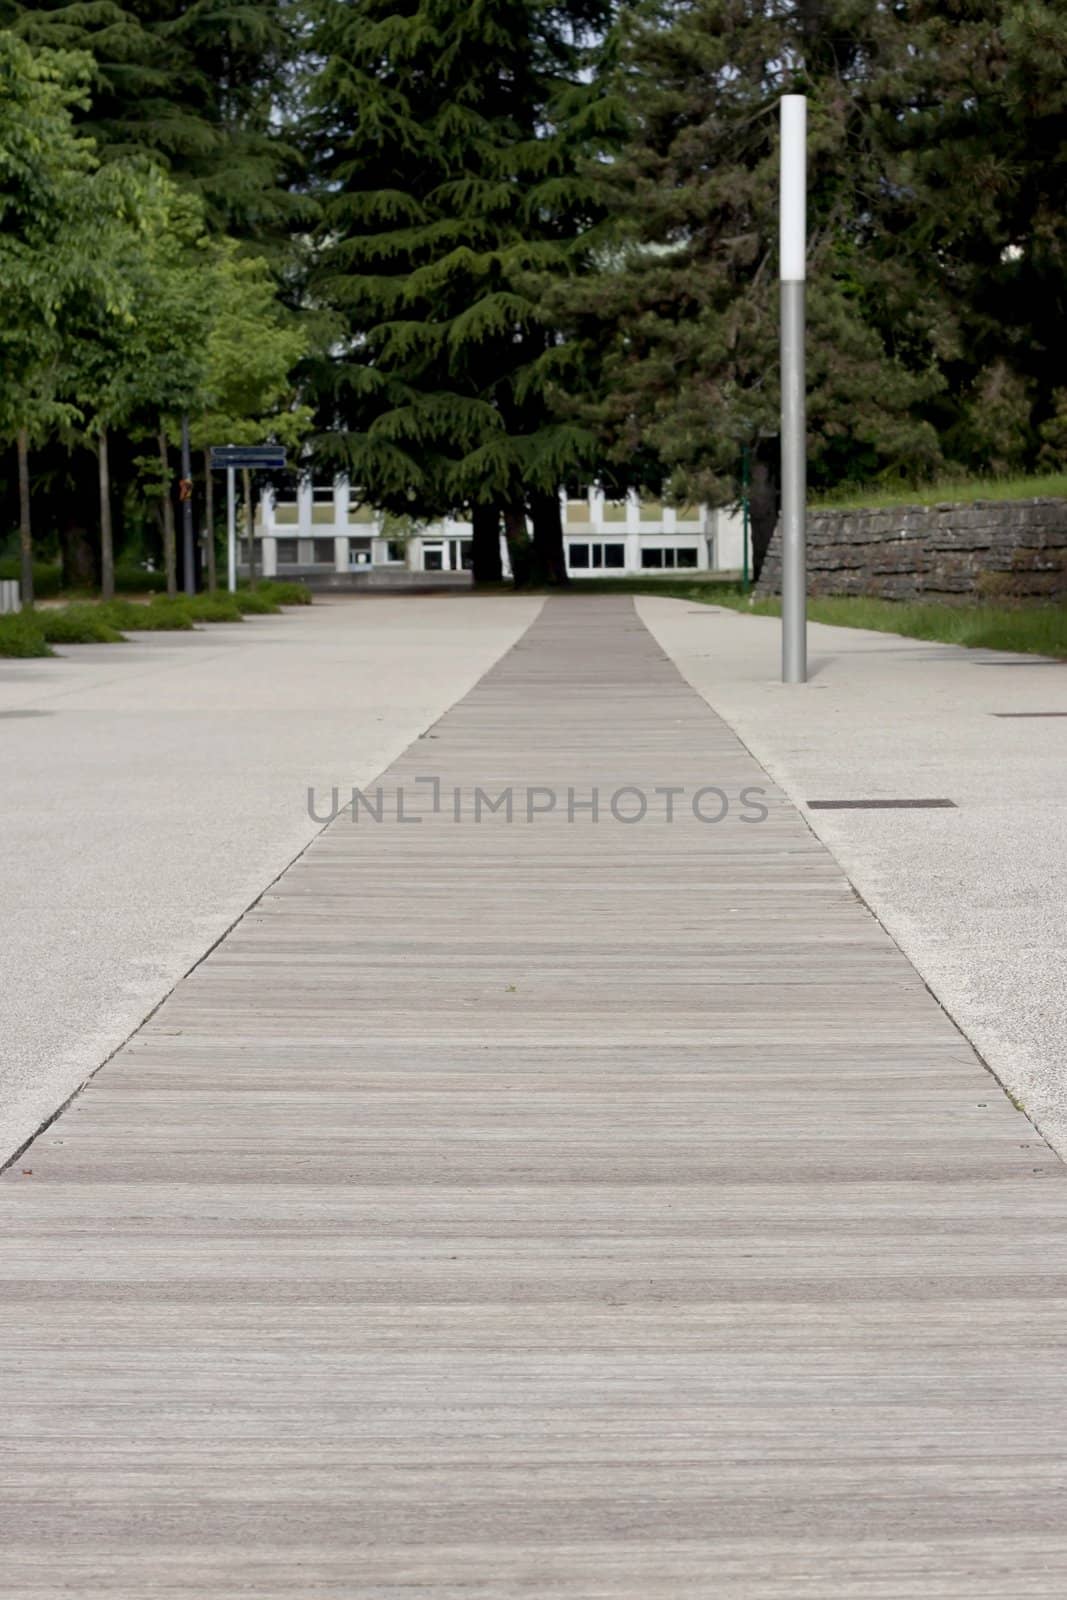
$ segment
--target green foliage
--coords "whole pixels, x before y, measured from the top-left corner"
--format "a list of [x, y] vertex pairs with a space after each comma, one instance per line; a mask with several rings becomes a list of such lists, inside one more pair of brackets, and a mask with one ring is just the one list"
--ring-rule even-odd
[[161, 595], [146, 603], [139, 603], [125, 599], [115, 599], [104, 603], [100, 608], [112, 625], [119, 628], [143, 631], [190, 631], [193, 626], [193, 620], [188, 611], [178, 600]]
[[597, 6], [546, 8], [529, 0], [489, 0], [475, 8], [422, 0], [399, 12], [391, 0], [358, 0], [346, 7], [318, 0], [314, 46], [324, 65], [313, 86], [312, 137], [324, 153], [318, 169], [324, 211], [314, 288], [336, 312], [339, 332], [331, 356], [313, 373], [321, 416], [330, 430], [317, 440], [320, 456], [346, 469], [374, 502], [397, 514], [429, 518], [474, 502], [521, 503], [531, 491], [555, 491], [564, 473], [591, 464], [596, 446], [589, 429], [556, 414], [549, 389], [560, 357], [556, 324], [544, 293], [544, 280], [584, 271], [591, 262], [590, 227], [598, 213], [591, 180], [580, 171], [580, 160], [604, 141], [596, 92], [582, 80], [592, 56], [579, 40], [603, 18]]
[[[34, 578], [34, 593], [39, 598], [50, 598], [59, 594], [61, 587], [61, 568], [56, 564], [35, 561], [33, 570]], [[0, 579], [19, 581], [21, 575], [20, 564], [17, 559], [0, 559]]]
[[184, 597], [181, 603], [183, 608], [195, 622], [215, 623], [236, 622], [243, 622], [243, 613], [235, 597], [227, 593], [214, 593]]
[[81, 130], [93, 138], [104, 163], [143, 154], [201, 201], [213, 231], [224, 229], [267, 244], [277, 244], [308, 206], [288, 185], [299, 165], [279, 112], [290, 101], [299, 17], [285, 0], [139, 0], [135, 6], [112, 0], [71, 5], [61, 0], [0, 0], [0, 26], [13, 29], [39, 53], [47, 49], [82, 52], [92, 94], [79, 108]]
[[298, 447], [311, 426], [311, 408], [297, 403], [293, 379], [294, 368], [307, 351], [307, 333], [281, 306], [273, 273], [265, 258], [241, 254], [232, 239], [214, 243], [206, 260], [200, 260], [197, 281], [198, 294], [210, 309], [210, 324], [203, 350], [204, 361], [191, 430], [192, 446], [201, 449], [222, 443], [251, 444], [272, 441], [291, 447]]
[[109, 615], [105, 614], [99, 606], [89, 603], [74, 603], [63, 607], [42, 609], [36, 613], [38, 624], [45, 639], [51, 644], [85, 644], [122, 642], [124, 637]]
[[253, 589], [239, 589], [233, 597], [241, 613], [248, 615], [278, 614], [282, 606], [271, 594], [257, 587]]
[[[858, 597], [828, 597], [809, 600], [809, 620], [833, 625], [860, 628], [968, 647], [1067, 657], [1067, 605], [1022, 604], [1015, 607], [974, 604], [949, 605], [926, 602], [897, 602]], [[745, 601], [737, 592], [723, 594], [721, 602], [763, 616], [780, 616], [780, 600]]]
[[[929, 602], [898, 602], [862, 597], [808, 598], [808, 615], [811, 622], [867, 629], [973, 648], [983, 648], [1067, 658], [1067, 606], [1023, 603], [1015, 606], [997, 606], [978, 603], [944, 604]], [[757, 617], [779, 617], [781, 608], [779, 599], [756, 599], [743, 593], [738, 583], [719, 580], [692, 581], [650, 576], [619, 579], [583, 580], [580, 592], [648, 594], [715, 606], [724, 606]]]
[[809, 500], [809, 510], [830, 509], [858, 509], [915, 505], [932, 505], [942, 502], [967, 503], [986, 500], [1005, 501], [1038, 498], [1067, 498], [1067, 473], [1028, 477], [980, 479], [942, 478], [918, 487], [874, 485], [852, 485]]
[[305, 606], [312, 604], [312, 595], [310, 589], [304, 584], [294, 580], [266, 580], [255, 585], [255, 593], [264, 596], [278, 606]]
[[0, 657], [45, 657], [54, 654], [47, 642], [39, 620], [40, 613], [23, 611], [15, 614], [0, 615]]
[[81, 196], [95, 165], [91, 145], [74, 130], [71, 111], [85, 100], [86, 64], [76, 56], [48, 53], [36, 54], [9, 33], [0, 32], [0, 284], [0, 436], [10, 440], [22, 426], [36, 437], [72, 414], [56, 394], [61, 346], [58, 324], [66, 304], [82, 289], [93, 268], [92, 242], [81, 221]]

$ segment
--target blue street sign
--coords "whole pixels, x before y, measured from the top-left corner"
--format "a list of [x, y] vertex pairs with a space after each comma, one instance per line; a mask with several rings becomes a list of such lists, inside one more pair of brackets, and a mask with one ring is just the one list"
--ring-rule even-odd
[[254, 446], [230, 446], [210, 447], [211, 465], [213, 469], [281, 469], [287, 466], [287, 456], [284, 448], [272, 445]]

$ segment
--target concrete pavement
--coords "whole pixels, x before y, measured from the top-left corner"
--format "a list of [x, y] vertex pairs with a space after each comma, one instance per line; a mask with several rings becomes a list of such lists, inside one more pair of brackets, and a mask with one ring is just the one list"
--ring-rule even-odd
[[365, 783], [463, 695], [520, 635], [542, 605], [537, 598], [448, 596], [317, 602], [312, 608], [187, 633], [144, 634], [121, 646], [63, 648], [59, 660], [0, 661], [0, 902], [4, 909], [0, 946], [0, 1160], [10, 1155], [103, 1061], [319, 830], [306, 813], [306, 787]]
[[734, 730], [794, 801], [870, 797], [948, 797], [958, 809], [803, 811], [811, 828], [827, 843], [853, 883], [993, 1070], [1062, 1155], [1067, 1148], [1067, 664], [987, 650], [970, 650], [867, 631], [810, 625], [810, 683], [792, 688], [779, 683], [779, 621], [659, 597], [640, 597], [638, 613], [691, 684]]
[[[383, 776], [387, 796], [438, 773], [442, 805], [422, 791], [419, 826], [341, 820], [324, 831], [0, 1180], [1, 1593], [30, 1600], [728, 1600], [1060, 1600], [1067, 1588], [1064, 1307], [1067, 1303], [1067, 1170], [1002, 1093], [792, 804], [677, 672], [622, 597], [552, 597], [521, 642]], [[759, 790], [763, 817], [695, 806], [716, 781], [733, 801]], [[514, 789], [516, 807], [478, 814], [482, 786]]]

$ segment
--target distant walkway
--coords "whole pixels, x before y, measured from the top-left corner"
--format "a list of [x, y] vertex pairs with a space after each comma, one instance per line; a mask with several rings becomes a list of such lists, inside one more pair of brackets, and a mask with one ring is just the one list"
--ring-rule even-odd
[[1062, 1165], [1009, 1103], [793, 807], [664, 656], [627, 599], [553, 598], [517, 645], [384, 775], [380, 820], [338, 818], [2, 1179], [4, 1595], [279, 1600], [569, 1596], [573, 1600], [1059, 1600], [1067, 1589], [1067, 1185]]

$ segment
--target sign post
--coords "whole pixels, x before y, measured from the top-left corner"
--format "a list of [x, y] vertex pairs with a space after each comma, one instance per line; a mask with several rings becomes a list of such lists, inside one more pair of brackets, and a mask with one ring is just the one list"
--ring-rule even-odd
[[274, 445], [228, 446], [210, 447], [210, 462], [212, 470], [225, 469], [227, 474], [227, 530], [228, 586], [231, 593], [236, 590], [237, 549], [236, 542], [235, 475], [237, 468], [252, 470], [284, 469], [288, 463], [285, 448]]
[[228, 590], [232, 593], [236, 591], [236, 527], [235, 504], [235, 468], [227, 468], [227, 550], [228, 572]]
[[194, 595], [196, 591], [196, 570], [192, 496], [192, 473], [188, 414], [183, 414], [181, 424], [181, 479], [180, 496], [182, 512], [183, 540], [183, 564], [184, 590], [187, 595]]
[[780, 197], [781, 398], [782, 657], [782, 681], [791, 685], [807, 681], [806, 624], [806, 445], [805, 354], [806, 198], [806, 97], [788, 94], [781, 99]]

